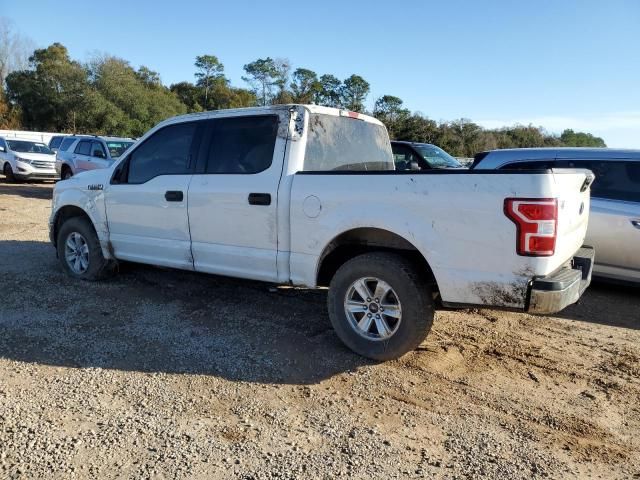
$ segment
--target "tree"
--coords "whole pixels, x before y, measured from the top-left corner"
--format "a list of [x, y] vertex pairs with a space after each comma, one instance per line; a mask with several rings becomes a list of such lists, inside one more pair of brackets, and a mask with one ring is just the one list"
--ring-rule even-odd
[[559, 139], [563, 146], [582, 147], [607, 147], [604, 141], [602, 138], [593, 136], [592, 134], [580, 132], [575, 132], [571, 129], [567, 129], [562, 132]]
[[321, 90], [321, 85], [315, 72], [311, 70], [303, 68], [298, 68], [293, 73], [291, 85], [292, 98], [294, 103], [301, 103], [305, 104], [314, 103], [318, 94]]
[[224, 79], [224, 67], [217, 57], [213, 55], [196, 56], [195, 66], [197, 70], [195, 74], [198, 86], [204, 88], [204, 101], [203, 106], [206, 111], [209, 106], [208, 98], [211, 85], [214, 81]]
[[341, 90], [342, 105], [347, 109], [352, 111], [361, 112], [365, 112], [364, 102], [370, 90], [370, 86], [368, 82], [358, 75], [354, 74], [344, 80]]
[[76, 118], [83, 113], [83, 104], [89, 88], [87, 73], [83, 67], [77, 62], [71, 61], [66, 48], [57, 42], [46, 48], [35, 50], [29, 60], [29, 69], [14, 71], [6, 77], [7, 95], [9, 101], [20, 106], [22, 113], [22, 120], [25, 127], [30, 129], [54, 131], [74, 131], [77, 125]]
[[204, 110], [200, 102], [201, 100], [201, 88], [187, 81], [183, 81], [170, 86], [170, 91], [174, 93], [182, 103], [186, 105], [189, 112], [199, 112]]
[[4, 17], [0, 17], [0, 90], [2, 89], [7, 76], [13, 71], [27, 69], [29, 56], [34, 48], [34, 42], [29, 38], [24, 36], [19, 33], [14, 31], [13, 23], [8, 19]]
[[374, 107], [373, 114], [375, 117], [385, 124], [390, 134], [391, 138], [395, 138], [401, 128], [401, 124], [410, 116], [410, 111], [402, 106], [404, 102], [398, 97], [390, 95], [384, 95], [376, 100]]
[[241, 78], [253, 87], [255, 93], [259, 100], [261, 105], [265, 106], [269, 104], [274, 96], [273, 90], [275, 86], [282, 84], [282, 67], [279, 68], [275, 61], [269, 57], [263, 59], [259, 59], [243, 66], [247, 75]]
[[341, 94], [342, 82], [335, 76], [328, 74], [323, 74], [319, 80], [319, 90], [314, 100], [317, 104], [330, 107], [341, 107]]

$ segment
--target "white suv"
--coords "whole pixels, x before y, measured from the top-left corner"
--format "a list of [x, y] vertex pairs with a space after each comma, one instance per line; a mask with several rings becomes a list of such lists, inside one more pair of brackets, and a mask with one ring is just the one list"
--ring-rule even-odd
[[55, 169], [61, 179], [67, 179], [83, 171], [91, 170], [110, 167], [116, 159], [130, 147], [134, 142], [132, 138], [86, 136], [75, 136], [64, 139], [56, 156]]
[[23, 180], [52, 180], [56, 179], [55, 162], [55, 154], [44, 143], [23, 139], [14, 138], [8, 139], [0, 136], [0, 163], [2, 166], [2, 171], [8, 181]]

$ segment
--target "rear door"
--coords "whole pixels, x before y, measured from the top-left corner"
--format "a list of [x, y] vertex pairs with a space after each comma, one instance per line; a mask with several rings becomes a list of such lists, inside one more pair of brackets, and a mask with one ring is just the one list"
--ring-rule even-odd
[[283, 166], [286, 139], [277, 135], [279, 122], [287, 121], [283, 114], [270, 113], [261, 115], [219, 118], [208, 121], [207, 133], [203, 140], [199, 160], [198, 171], [194, 176], [189, 189], [189, 218], [195, 269], [198, 271], [270, 281], [277, 280], [276, 262], [278, 245], [277, 230], [277, 192]]
[[75, 169], [75, 173], [77, 173], [91, 169], [90, 157], [92, 145], [92, 140], [88, 139], [79, 141], [74, 150], [72, 157], [73, 164]]
[[202, 122], [185, 122], [165, 126], [155, 132], [128, 154], [116, 168], [105, 195], [105, 201], [111, 242], [116, 258], [184, 269], [193, 269], [187, 209], [187, 194], [193, 171]]
[[640, 280], [640, 160], [578, 160], [576, 161], [567, 161], [567, 166], [590, 169], [596, 176], [592, 189], [591, 210], [588, 233], [586, 242], [596, 248], [596, 273], [609, 277], [628, 280]]

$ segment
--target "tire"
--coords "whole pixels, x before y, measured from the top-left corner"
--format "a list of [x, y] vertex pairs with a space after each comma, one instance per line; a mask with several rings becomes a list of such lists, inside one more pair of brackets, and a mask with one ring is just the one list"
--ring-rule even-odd
[[[94, 281], [104, 279], [113, 273], [114, 263], [104, 258], [98, 237], [92, 224], [86, 217], [72, 217], [65, 221], [59, 229], [57, 240], [57, 254], [63, 269], [69, 276], [83, 280]], [[76, 246], [76, 251], [80, 251], [83, 255], [75, 255], [76, 260], [68, 261], [71, 246]], [[80, 268], [76, 268], [79, 264]]]
[[[431, 288], [425, 279], [407, 259], [397, 254], [381, 252], [375, 252], [358, 256], [348, 261], [339, 268], [331, 281], [328, 296], [328, 309], [331, 322], [339, 338], [351, 349], [362, 356], [381, 361], [395, 359], [414, 349], [425, 339], [431, 328], [435, 312]], [[358, 293], [362, 288], [362, 281], [367, 288], [365, 292], [372, 293], [369, 302]], [[392, 290], [376, 303], [375, 293], [384, 292], [388, 286]], [[380, 320], [384, 320], [381, 330], [378, 325]], [[347, 305], [354, 313], [347, 312]]]
[[16, 182], [16, 179], [13, 173], [13, 171], [10, 164], [9, 163], [5, 163], [3, 167], [3, 173], [5, 177], [5, 180], [9, 182]]
[[73, 177], [73, 173], [69, 167], [65, 166], [62, 170], [61, 177], [62, 180], [66, 180]]

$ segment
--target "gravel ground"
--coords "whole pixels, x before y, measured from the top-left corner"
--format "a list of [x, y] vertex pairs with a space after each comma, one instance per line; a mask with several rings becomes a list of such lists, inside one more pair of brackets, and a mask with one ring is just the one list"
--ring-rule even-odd
[[52, 185], [0, 184], [0, 478], [332, 478], [345, 475], [357, 478], [640, 478], [640, 290], [593, 284], [581, 303], [552, 318], [487, 310], [439, 311], [427, 341], [418, 350], [397, 361], [380, 364], [364, 360], [344, 348], [331, 329], [325, 310], [326, 293], [127, 264], [113, 280], [96, 284], [76, 282], [62, 274], [46, 232]]

